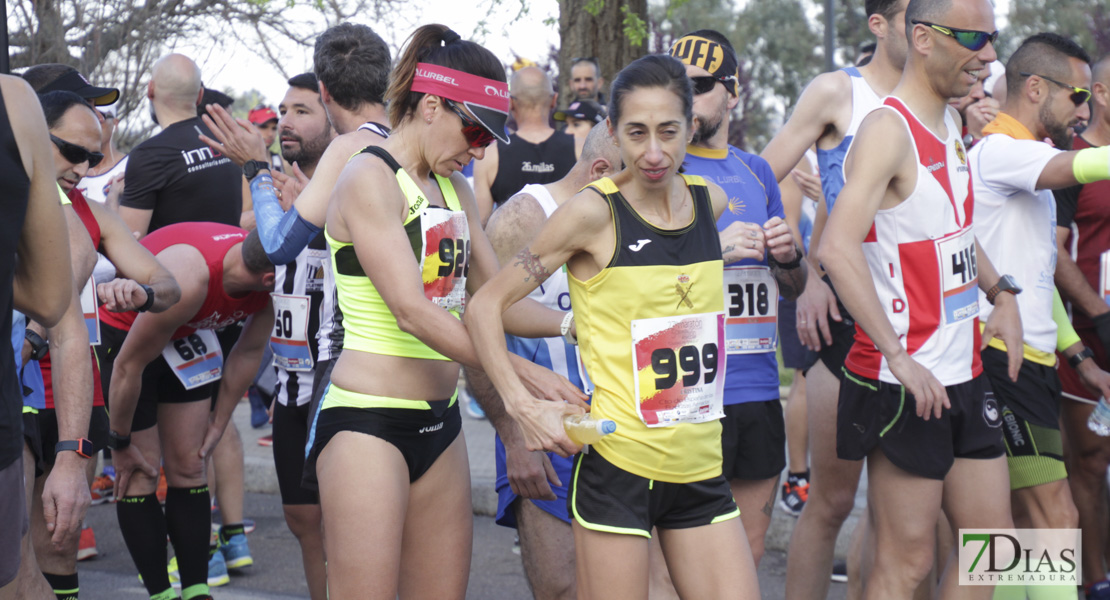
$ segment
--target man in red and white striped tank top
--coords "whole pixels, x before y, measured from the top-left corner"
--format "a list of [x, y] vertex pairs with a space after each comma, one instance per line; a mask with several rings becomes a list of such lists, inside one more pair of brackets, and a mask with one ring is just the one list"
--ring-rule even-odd
[[[988, 0], [957, 2], [910, 0], [906, 14], [908, 57], [901, 81], [888, 98], [863, 121], [845, 162], [846, 180], [818, 252], [845, 306], [856, 319], [856, 339], [847, 359], [837, 415], [837, 451], [840, 459], [867, 459], [876, 543], [874, 567], [866, 584], [866, 598], [908, 598], [932, 569], [935, 528], [942, 501], [952, 528], [1012, 528], [999, 408], [982, 373], [979, 353], [982, 340], [998, 336], [1012, 348], [1019, 348], [1022, 332], [1014, 295], [997, 293], [1011, 282], [997, 273], [974, 237], [971, 178], [957, 113], [946, 105], [949, 98], [966, 96], [981, 70], [996, 59], [993, 8]], [[977, 287], [985, 291], [997, 304], [980, 337]], [[941, 584], [941, 597], [955, 596], [958, 583], [953, 564]], [[960, 587], [967, 597], [991, 597], [991, 587]], [[1015, 378], [1021, 357], [1019, 349], [1010, 359], [1010, 375]]]

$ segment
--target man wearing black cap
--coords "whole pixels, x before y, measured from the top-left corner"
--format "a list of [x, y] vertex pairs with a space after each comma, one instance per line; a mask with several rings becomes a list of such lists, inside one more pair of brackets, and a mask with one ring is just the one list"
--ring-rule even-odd
[[106, 106], [116, 103], [120, 95], [119, 89], [94, 86], [75, 68], [54, 62], [29, 67], [21, 76], [40, 94], [60, 90], [74, 92], [95, 106]]
[[606, 119], [606, 110], [592, 100], [575, 100], [565, 110], [556, 112], [553, 118], [557, 121], [565, 121], [566, 125], [564, 132], [575, 136], [576, 156], [580, 156], [586, 138], [595, 125]]

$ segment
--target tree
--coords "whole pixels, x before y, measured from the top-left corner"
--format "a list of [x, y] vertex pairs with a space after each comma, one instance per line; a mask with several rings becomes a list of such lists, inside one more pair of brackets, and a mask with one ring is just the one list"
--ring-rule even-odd
[[647, 0], [559, 0], [560, 11], [559, 26], [561, 45], [558, 56], [559, 88], [561, 98], [574, 98], [569, 89], [569, 74], [574, 57], [597, 57], [602, 76], [611, 81], [623, 67], [647, 53]]
[[1011, 0], [1009, 25], [1001, 42], [1000, 59], [1015, 50], [1023, 39], [1038, 32], [1051, 31], [1070, 37], [1091, 53], [1093, 59], [1110, 53], [1110, 9], [1105, 0]]

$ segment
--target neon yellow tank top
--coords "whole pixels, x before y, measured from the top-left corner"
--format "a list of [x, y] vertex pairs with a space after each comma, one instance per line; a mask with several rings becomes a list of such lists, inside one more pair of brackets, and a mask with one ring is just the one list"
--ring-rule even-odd
[[595, 387], [591, 410], [595, 417], [612, 419], [618, 423], [617, 430], [593, 446], [609, 461], [628, 472], [650, 479], [684, 484], [716, 477], [722, 473], [721, 426], [725, 357], [723, 338], [723, 262], [712, 205], [703, 178], [683, 176], [694, 199], [693, 220], [680, 230], [662, 230], [648, 223], [628, 203], [608, 177], [588, 186], [604, 196], [610, 207], [616, 239], [614, 256], [603, 270], [586, 282], [567, 276], [583, 361]]
[[[464, 305], [470, 240], [467, 220], [450, 179], [435, 175], [448, 208], [430, 206], [417, 184], [384, 149], [371, 146], [362, 151], [378, 156], [392, 168], [409, 207], [404, 226], [413, 251], [420, 265], [426, 298], [458, 317]], [[343, 316], [344, 348], [384, 355], [439, 360], [450, 360], [397, 326], [396, 319], [363, 269], [351, 243], [335, 241], [324, 228], [332, 259], [331, 266], [336, 282], [338, 301]]]

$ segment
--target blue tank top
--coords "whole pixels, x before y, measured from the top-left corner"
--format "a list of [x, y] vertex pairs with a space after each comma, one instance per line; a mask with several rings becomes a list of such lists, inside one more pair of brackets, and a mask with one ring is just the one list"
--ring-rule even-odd
[[846, 67], [841, 70], [850, 76], [852, 88], [852, 116], [844, 137], [839, 145], [831, 149], [816, 148], [821, 181], [827, 209], [831, 215], [836, 198], [844, 186], [844, 162], [855, 134], [865, 116], [873, 110], [881, 105], [881, 98], [868, 84], [856, 67]]
[[[45, 387], [38, 360], [31, 360], [25, 365], [20, 365], [26, 326], [26, 318], [24, 314], [18, 311], [13, 311], [11, 343], [15, 354], [15, 365], [19, 376], [24, 412], [28, 409], [41, 410], [45, 408]], [[94, 382], [97, 386], [100, 382]]]
[[[773, 280], [766, 260], [745, 259], [725, 266], [726, 346], [730, 348], [727, 363], [724, 405], [779, 399], [778, 364], [776, 354], [778, 293], [769, 289]], [[785, 218], [779, 189], [771, 167], [764, 159], [731, 146], [723, 150], [713, 150], [691, 146], [687, 148], [685, 167], [687, 173], [700, 176], [721, 186], [728, 196], [728, 207], [717, 221], [719, 232], [738, 221], [762, 224], [774, 216]], [[732, 279], [738, 276], [736, 267], [745, 267], [742, 279]], [[746, 340], [747, 347], [735, 348], [737, 339]], [[759, 291], [761, 283], [766, 286], [762, 299]], [[765, 340], [753, 348], [751, 340]]]

